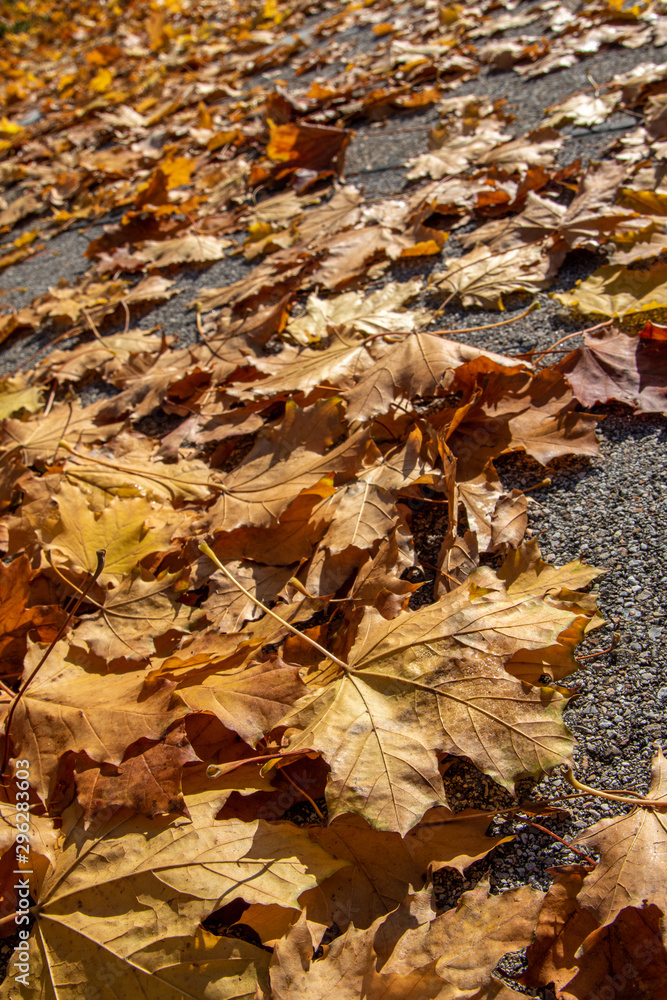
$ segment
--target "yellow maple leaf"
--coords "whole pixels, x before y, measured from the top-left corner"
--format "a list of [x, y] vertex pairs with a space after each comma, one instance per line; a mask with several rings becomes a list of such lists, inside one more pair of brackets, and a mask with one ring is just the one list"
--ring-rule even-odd
[[159, 165], [162, 172], [167, 178], [166, 188], [169, 190], [189, 183], [192, 173], [196, 166], [196, 161], [188, 157], [176, 157], [172, 158], [168, 158]]
[[11, 121], [4, 116], [0, 120], [0, 133], [8, 135], [13, 135], [23, 131], [23, 127]]
[[89, 87], [92, 91], [99, 93], [103, 93], [108, 89], [112, 82], [113, 78], [113, 73], [107, 68], [100, 68], [96, 75], [90, 82]]
[[[169, 548], [177, 519], [142, 498], [114, 498], [99, 515], [90, 510], [82, 491], [64, 482], [57, 497], [61, 524], [53, 540], [53, 550], [57, 560], [66, 562], [91, 574], [97, 565], [97, 550], [106, 550], [105, 568], [100, 577], [101, 582], [112, 580], [130, 572], [146, 555]], [[159, 509], [159, 524], [150, 522]]]

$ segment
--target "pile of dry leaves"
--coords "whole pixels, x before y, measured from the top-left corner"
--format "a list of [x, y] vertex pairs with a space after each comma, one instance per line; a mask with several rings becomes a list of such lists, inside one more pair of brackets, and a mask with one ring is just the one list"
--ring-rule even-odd
[[[42, 330], [49, 348], [0, 383], [0, 587], [5, 786], [2, 794], [1, 931], [15, 934], [15, 870], [30, 857], [30, 994], [48, 998], [419, 998], [506, 1000], [521, 995], [493, 975], [504, 954], [528, 948], [523, 987], [552, 986], [566, 1000], [612, 996], [655, 1000], [666, 995], [667, 955], [664, 942], [667, 763], [658, 752], [650, 797], [613, 792], [626, 811], [583, 832], [575, 842], [577, 864], [553, 870], [553, 887], [494, 893], [484, 881], [443, 912], [432, 885], [441, 869], [464, 871], [508, 838], [487, 835], [495, 810], [451, 810], [442, 777], [453, 758], [464, 758], [504, 789], [570, 761], [574, 739], [561, 719], [579, 642], [602, 622], [587, 588], [599, 571], [579, 562], [548, 566], [528, 531], [528, 496], [502, 487], [493, 461], [522, 450], [544, 465], [561, 455], [597, 455], [595, 403], [615, 400], [645, 411], [665, 412], [667, 392], [667, 231], [667, 65], [647, 64], [547, 109], [541, 129], [516, 139], [504, 103], [456, 95], [456, 86], [490, 65], [532, 77], [570, 64], [602, 44], [659, 45], [667, 40], [661, 3], [609, 1], [564, 5], [393, 3], [334, 5], [171, 0], [155, 3], [5, 5], [0, 118], [0, 268], [36, 254], [67, 227], [121, 210], [88, 249], [86, 274], [0, 316], [2, 339]], [[604, 251], [608, 262], [561, 299], [589, 324], [583, 344], [546, 367], [539, 356], [506, 357], [460, 343], [442, 325], [448, 302], [502, 309], [504, 297], [547, 289], [569, 252]], [[369, 200], [343, 177], [353, 123], [436, 105], [441, 117], [400, 198]], [[135, 322], [149, 306], [174, 294], [178, 265], [201, 265], [239, 254], [254, 263], [242, 279], [197, 297], [198, 343], [181, 348]], [[630, 109], [638, 120], [599, 164], [558, 166], [563, 124], [600, 124], [618, 109]], [[345, 58], [344, 32], [369, 26], [382, 45], [324, 80], [300, 86], [299, 76]], [[423, 505], [437, 505], [448, 523], [435, 564], [420, 562], [412, 533]], [[435, 258], [428, 283], [392, 280], [395, 260]], [[30, 793], [30, 853], [17, 855], [17, 794]], [[510, 800], [503, 815], [548, 816], [567, 803]], [[256, 75], [280, 66], [291, 84], [259, 85]], [[464, 255], [447, 255], [448, 236], [461, 228]], [[93, 383], [107, 389], [86, 406], [79, 391]], [[536, 21], [549, 37], [516, 33]], [[17, 991], [11, 964], [1, 996]]]

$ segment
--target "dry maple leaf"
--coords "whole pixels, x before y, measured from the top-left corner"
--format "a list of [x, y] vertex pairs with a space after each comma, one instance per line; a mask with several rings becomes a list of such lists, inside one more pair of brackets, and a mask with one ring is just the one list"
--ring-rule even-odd
[[389, 533], [380, 543], [375, 553], [360, 566], [350, 593], [350, 598], [358, 604], [376, 607], [383, 616], [388, 619], [395, 617], [401, 610], [406, 610], [409, 597], [420, 585], [403, 579], [403, 575], [413, 564], [410, 536], [404, 526], [400, 525]]
[[[242, 631], [244, 623], [261, 617], [262, 610], [220, 572], [216, 571], [208, 578], [209, 596], [201, 607], [220, 633], [230, 633]], [[298, 564], [290, 564], [285, 566], [265, 565], [244, 560], [227, 563], [227, 567], [237, 581], [264, 603], [271, 602], [278, 598], [288, 582], [298, 568]]]
[[68, 350], [53, 350], [38, 366], [38, 370], [46, 377], [54, 377], [63, 382], [76, 382], [82, 379], [88, 372], [106, 369], [110, 362], [114, 365], [126, 362], [134, 354], [158, 351], [161, 345], [161, 339], [147, 331], [140, 329], [135, 329], [127, 332], [99, 338], [87, 343], [80, 344], [75, 348]]
[[493, 119], [481, 121], [473, 130], [467, 122], [462, 122], [446, 135], [439, 147], [430, 152], [421, 154], [409, 160], [407, 164], [410, 168], [407, 178], [412, 180], [427, 176], [436, 180], [466, 172], [471, 165], [478, 163], [479, 158], [495, 147], [500, 146], [510, 137], [500, 129], [502, 124]]
[[348, 387], [367, 368], [373, 364], [374, 358], [369, 349], [358, 337], [343, 334], [337, 329], [332, 329], [325, 341], [316, 348], [299, 348], [288, 345], [276, 356], [268, 358], [258, 358], [252, 362], [259, 372], [267, 372], [268, 376], [256, 381], [230, 385], [228, 391], [233, 397], [256, 399], [264, 399], [284, 390], [307, 391], [327, 382], [338, 389]]
[[[189, 815], [173, 822], [130, 816], [126, 811], [108, 812], [86, 832], [73, 809], [67, 814], [62, 845], [52, 871], [42, 880], [37, 895], [40, 913], [31, 932], [35, 942], [31, 972], [44, 996], [57, 994], [65, 1000], [80, 1000], [94, 982], [104, 1000], [120, 996], [141, 996], [151, 1000], [175, 1000], [207, 994], [213, 1000], [251, 1000], [268, 962], [267, 953], [245, 942], [216, 938], [202, 929], [199, 922], [231, 895], [252, 903], [277, 903], [298, 908], [298, 896], [341, 866], [291, 824], [246, 823], [236, 820], [215, 821], [217, 803], [187, 800]], [[8, 981], [0, 994], [8, 997]]]
[[106, 399], [83, 408], [78, 402], [64, 403], [53, 407], [48, 415], [41, 414], [29, 420], [9, 419], [4, 421], [2, 429], [1, 448], [4, 453], [19, 449], [24, 462], [29, 466], [37, 459], [53, 460], [57, 452], [61, 440], [66, 440], [73, 446], [78, 443], [91, 443], [104, 440], [121, 430], [121, 424], [97, 424], [96, 419], [107, 403]]
[[[521, 982], [530, 987], [539, 987], [549, 983], [557, 988], [560, 996], [569, 1000], [585, 1000], [612, 984], [621, 988], [629, 987], [631, 992], [620, 994], [648, 1000], [662, 996], [667, 970], [667, 955], [661, 933], [662, 914], [657, 906], [644, 904], [641, 908], [624, 907], [613, 922], [601, 928], [590, 910], [581, 907], [577, 897], [590, 870], [589, 866], [567, 865], [552, 870], [554, 881], [545, 898], [536, 930], [536, 938], [526, 953], [527, 968]], [[587, 941], [586, 953], [582, 955], [580, 949], [583, 941]]]
[[590, 249], [595, 249], [607, 238], [615, 234], [620, 221], [628, 217], [628, 211], [614, 206], [616, 195], [626, 170], [624, 166], [612, 160], [608, 160], [590, 166], [581, 178], [577, 194], [565, 212], [559, 227], [560, 233], [571, 247], [583, 246]]
[[[53, 864], [55, 860], [56, 847], [58, 839], [58, 832], [52, 818], [38, 813], [33, 809], [30, 816], [31, 836], [29, 855], [33, 854]], [[17, 833], [16, 824], [17, 817], [16, 802], [16, 778], [9, 786], [12, 802], [8, 801], [7, 791], [3, 789], [3, 793], [0, 797], [0, 855], [5, 855], [7, 851], [11, 850], [15, 867], [16, 861]], [[12, 891], [12, 904], [15, 899]], [[43, 868], [39, 863], [35, 867]]]
[[93, 493], [93, 504], [98, 491], [105, 497], [144, 497], [151, 501], [167, 502], [174, 506], [208, 499], [219, 487], [206, 464], [197, 460], [166, 462], [151, 454], [152, 448], [148, 441], [123, 434], [115, 437], [113, 449], [81, 451], [68, 448], [64, 449], [72, 456], [66, 461], [63, 471], [65, 476], [83, 489]]
[[[500, 373], [498, 378], [486, 377], [485, 391], [480, 402], [473, 405], [464, 403], [460, 412], [450, 416], [443, 411], [430, 421], [435, 424], [453, 419], [454, 432], [446, 439], [457, 460], [457, 473], [462, 479], [469, 480], [484, 472], [486, 462], [509, 450], [524, 450], [543, 465], [561, 455], [576, 453], [595, 455], [600, 453], [594, 430], [598, 419], [594, 415], [577, 412], [575, 399], [562, 374], [557, 369], [543, 369], [535, 375], [523, 372]], [[458, 382], [470, 385], [467, 374], [474, 371], [474, 362], [469, 368], [461, 367], [456, 374]]]
[[342, 868], [309, 894], [305, 900], [310, 921], [314, 919], [322, 902], [326, 905], [323, 917], [327, 914], [343, 929], [351, 920], [357, 928], [368, 928], [374, 920], [398, 907], [409, 892], [421, 890], [425, 877], [446, 866], [461, 871], [509, 838], [486, 836], [488, 817], [467, 809], [455, 814], [441, 808], [427, 811], [422, 822], [416, 826], [402, 839], [398, 833], [377, 832], [360, 816], [350, 813], [335, 818], [327, 828], [310, 830], [310, 837], [333, 856], [350, 862], [348, 867]]
[[478, 227], [470, 233], [460, 237], [462, 244], [467, 250], [481, 243], [494, 251], [503, 251], [555, 235], [566, 212], [565, 206], [538, 195], [533, 191], [529, 191], [522, 211], [518, 214], [505, 218], [492, 220]]
[[456, 368], [468, 361], [486, 358], [500, 366], [514, 367], [515, 362], [511, 359], [464, 344], [426, 333], [416, 333], [395, 345], [378, 361], [366, 370], [352, 390], [346, 394], [348, 399], [347, 417], [349, 421], [370, 419], [377, 415], [388, 412], [397, 400], [410, 400], [417, 396], [432, 396], [441, 385], [446, 372]]
[[398, 1000], [410, 995], [431, 998], [442, 996], [442, 984], [433, 967], [411, 971], [404, 975], [380, 975], [375, 971], [376, 957], [373, 948], [374, 927], [362, 932], [352, 925], [328, 946], [326, 956], [318, 960], [312, 960], [316, 944], [307, 923], [304, 914], [276, 944], [271, 972], [272, 996], [277, 1000], [296, 1000], [306, 995], [313, 1000], [323, 1000], [334, 995], [341, 1000], [356, 1000], [360, 997], [370, 1000]]
[[550, 169], [556, 166], [555, 154], [562, 146], [564, 141], [555, 129], [544, 127], [519, 138], [498, 145], [485, 152], [475, 160], [475, 166], [494, 166], [505, 173], [523, 176], [532, 168], [538, 167]]
[[[331, 521], [320, 540], [320, 545], [326, 548], [329, 554], [338, 554], [351, 547], [361, 550], [372, 549], [376, 540], [387, 536], [394, 527], [397, 521], [395, 498], [388, 492], [362, 480], [348, 485], [340, 490], [331, 499], [329, 513]], [[320, 576], [318, 589], [323, 593], [334, 593], [338, 588], [334, 586], [333, 590]], [[306, 586], [312, 583], [314, 575], [312, 565]]]
[[558, 597], [560, 592], [581, 590], [602, 574], [604, 570], [583, 564], [578, 560], [574, 560], [561, 567], [557, 567], [544, 562], [541, 557], [537, 539], [531, 539], [524, 544], [508, 552], [502, 565], [497, 572], [498, 577], [503, 583], [507, 594], [512, 597], [545, 596], [550, 593], [554, 598]]
[[552, 870], [554, 880], [544, 899], [535, 931], [535, 941], [529, 946], [526, 956], [528, 967], [524, 977], [525, 984], [534, 988], [549, 981], [562, 987], [573, 977], [577, 967], [576, 953], [581, 943], [598, 925], [593, 914], [578, 907], [577, 896], [589, 867], [573, 864]]
[[269, 294], [284, 295], [299, 285], [305, 271], [315, 264], [314, 254], [306, 251], [301, 251], [297, 247], [273, 254], [270, 259], [254, 267], [248, 275], [229, 285], [219, 288], [207, 288], [201, 289], [196, 299], [188, 304], [198, 306], [202, 314], [231, 304], [237, 311], [245, 307], [257, 306], [264, 303]]
[[619, 102], [619, 93], [613, 92], [604, 95], [580, 94], [574, 95], [550, 109], [552, 113], [544, 120], [547, 126], [558, 126], [566, 123], [577, 125], [591, 126], [602, 124], [615, 109]]
[[360, 431], [351, 435], [339, 445], [324, 454], [295, 442], [291, 454], [287, 450], [290, 446], [289, 439], [283, 439], [282, 454], [276, 452], [273, 439], [262, 436], [243, 463], [226, 478], [222, 494], [207, 514], [208, 530], [229, 531], [242, 525], [269, 526], [303, 490], [312, 487], [321, 480], [327, 480], [336, 472], [341, 479], [350, 478], [356, 469], [366, 445], [366, 433]]
[[[472, 997], [480, 987], [486, 985], [499, 959], [509, 948], [524, 947], [532, 940], [537, 915], [544, 896], [542, 892], [527, 886], [495, 895], [489, 894], [488, 885], [483, 882], [474, 889], [463, 894], [455, 908], [437, 916], [423, 903], [430, 903], [426, 889], [419, 895], [427, 898], [416, 903], [414, 916], [406, 912], [389, 917], [376, 936], [376, 949], [380, 954], [383, 973], [397, 972], [402, 974], [435, 962], [435, 971], [448, 987], [441, 995], [443, 1000]], [[391, 937], [393, 919], [407, 927], [389, 956], [385, 955]]]
[[613, 986], [623, 991], [617, 995], [637, 1000], [664, 1000], [667, 980], [667, 951], [664, 944], [663, 914], [657, 906], [649, 904], [638, 908], [628, 907], [621, 911], [614, 923], [593, 934], [594, 941], [583, 957], [577, 961], [579, 968], [576, 974], [561, 987], [563, 1000], [587, 1000], [591, 997], [601, 996]]
[[[493, 461], [517, 449], [545, 463], [568, 453], [595, 455], [595, 417], [578, 402], [617, 398], [650, 411], [664, 410], [663, 329], [646, 326], [639, 341], [605, 331], [554, 368], [543, 369], [425, 334], [426, 311], [406, 308], [417, 279], [397, 286], [389, 276], [426, 272], [441, 253], [432, 285], [447, 303], [501, 308], [506, 294], [544, 289], [571, 248], [605, 249], [609, 264], [560, 301], [635, 329], [665, 308], [667, 107], [665, 66], [650, 62], [567, 99], [555, 88], [541, 128], [516, 138], [503, 102], [471, 94], [445, 98], [443, 89], [504, 66], [527, 78], [570, 66], [606, 45], [661, 46], [667, 39], [657, 2], [522, 5], [485, 3], [287, 5], [270, 0], [227, 5], [221, 21], [197, 3], [68, 5], [36, 0], [25, 24], [1, 9], [4, 114], [0, 113], [0, 230], [0, 269], [43, 254], [54, 235], [101, 229], [84, 254], [85, 273], [0, 316], [0, 340], [44, 329], [16, 358], [35, 369], [0, 382], [0, 548], [11, 555], [0, 571], [7, 685], [30, 676], [66, 612], [75, 609], [67, 631], [18, 702], [6, 750], [30, 758], [31, 859], [30, 982], [42, 1000], [303, 1000], [519, 1000], [492, 972], [503, 955], [529, 945], [527, 978], [569, 999], [665, 1000], [663, 809], [646, 805], [581, 835], [603, 858], [596, 868], [559, 873], [537, 919], [541, 895], [527, 888], [490, 896], [483, 884], [439, 915], [430, 878], [442, 866], [462, 873], [501, 839], [484, 834], [488, 813], [450, 813], [444, 804], [443, 755], [463, 758], [507, 787], [568, 757], [574, 740], [560, 719], [566, 690], [539, 682], [578, 670], [576, 647], [601, 621], [588, 588], [599, 572], [578, 562], [548, 566], [527, 531], [528, 497], [500, 483]], [[339, 180], [355, 123], [355, 175], [376, 171], [373, 121], [436, 105], [440, 120], [409, 173], [440, 178], [377, 198]], [[179, 292], [162, 269], [221, 262], [236, 247], [240, 258], [217, 270], [240, 279], [199, 294], [196, 342], [177, 350], [170, 337], [129, 329], [149, 309]], [[601, 122], [620, 109], [642, 118], [583, 172], [577, 161], [559, 169], [555, 154], [572, 143], [548, 122]], [[0, 795], [0, 937], [14, 931], [18, 780]], [[451, 220], [467, 228], [460, 260], [445, 254]], [[411, 603], [425, 554], [437, 563], [435, 578]], [[102, 581], [90, 581], [100, 545], [108, 550]], [[66, 399], [78, 392], [106, 397], [86, 409]], [[218, 568], [196, 548], [205, 530], [211, 539]], [[0, 996], [16, 995], [11, 970]], [[530, 23], [545, 37], [521, 35]]]
[[233, 666], [213, 672], [210, 667], [201, 671], [177, 686], [179, 696], [192, 712], [207, 712], [214, 715], [229, 729], [237, 733], [248, 744], [255, 745], [264, 735], [278, 724], [288, 708], [304, 694], [306, 689], [299, 675], [299, 668], [275, 657], [267, 662], [251, 662], [238, 667]]
[[652, 801], [665, 800], [665, 807], [662, 811], [639, 805], [630, 814], [603, 819], [578, 837], [574, 843], [586, 849], [600, 852], [600, 862], [586, 878], [578, 897], [579, 904], [594, 913], [601, 927], [611, 923], [622, 909], [629, 906], [641, 907], [647, 899], [658, 906], [664, 914], [667, 910], [665, 870], [667, 866], [667, 761], [659, 749], [653, 760], [651, 785], [647, 797]]
[[8, 566], [0, 564], [0, 656], [5, 666], [21, 666], [27, 647], [28, 634], [32, 633], [41, 642], [48, 642], [54, 639], [66, 616], [64, 611], [56, 605], [39, 605], [31, 606], [30, 581], [32, 576], [27, 555], [22, 554]]
[[599, 402], [615, 401], [629, 405], [643, 412], [667, 412], [667, 353], [664, 341], [631, 336], [608, 329], [584, 335], [584, 346], [564, 359], [558, 367], [565, 375], [577, 399], [585, 406], [590, 407]]
[[663, 310], [667, 304], [667, 263], [658, 262], [643, 270], [631, 268], [616, 264], [600, 267], [589, 277], [577, 283], [575, 289], [567, 293], [553, 293], [553, 298], [585, 315], [597, 315], [605, 317], [617, 317], [626, 321], [642, 319], [642, 314], [655, 310]]
[[267, 157], [277, 163], [282, 163], [291, 168], [295, 167], [318, 171], [334, 168], [341, 175], [343, 168], [345, 149], [350, 140], [350, 133], [344, 130], [304, 122], [279, 125], [268, 119], [270, 137], [266, 150]]
[[182, 515], [151, 504], [142, 497], [124, 499], [114, 496], [99, 514], [90, 509], [82, 492], [70, 483], [63, 482], [56, 497], [59, 514], [59, 525], [54, 531], [38, 532], [59, 564], [67, 563], [78, 572], [94, 573], [97, 563], [97, 551], [106, 550], [104, 568], [99, 578], [101, 583], [116, 582], [135, 568], [143, 558], [155, 552], [168, 550], [177, 526], [181, 523]]
[[543, 894], [526, 887], [493, 897], [483, 885], [462, 896], [456, 909], [435, 917], [428, 889], [409, 897], [398, 911], [385, 918], [380, 917], [365, 931], [351, 925], [345, 933], [333, 941], [323, 959], [312, 961], [314, 941], [303, 916], [276, 946], [271, 965], [271, 983], [276, 1000], [294, 1000], [305, 995], [321, 1000], [332, 995], [350, 1000], [363, 996], [373, 1000], [397, 1000], [411, 995], [442, 1000], [481, 1000], [498, 995], [491, 974], [500, 957], [511, 947], [530, 942]]
[[0, 419], [4, 419], [20, 411], [24, 411], [28, 413], [34, 413], [41, 409], [42, 403], [43, 390], [41, 386], [28, 384], [24, 376], [19, 375], [13, 378], [5, 378], [0, 381]]
[[300, 241], [307, 244], [314, 240], [325, 238], [343, 229], [352, 228], [360, 220], [360, 205], [362, 201], [362, 192], [352, 185], [339, 186], [336, 184], [331, 198], [316, 208], [311, 209], [299, 220], [297, 230]]
[[188, 741], [183, 722], [167, 734], [161, 742], [151, 743], [143, 739], [129, 749], [121, 763], [116, 768], [108, 765], [91, 766], [89, 761], [78, 759], [74, 769], [78, 803], [83, 807], [85, 820], [93, 818], [103, 810], [131, 809], [134, 814], [150, 817], [173, 813], [183, 813], [186, 809], [182, 791], [182, 772], [185, 764], [199, 761]]
[[137, 258], [154, 267], [167, 267], [175, 264], [190, 263], [198, 263], [219, 260], [224, 256], [224, 251], [231, 245], [231, 241], [208, 236], [202, 236], [193, 234], [162, 241], [148, 241], [134, 254]]
[[334, 327], [343, 336], [351, 331], [371, 335], [400, 331], [410, 332], [426, 324], [430, 318], [425, 310], [399, 312], [400, 307], [419, 292], [422, 283], [419, 278], [402, 284], [392, 282], [365, 298], [356, 292], [350, 292], [324, 300], [313, 294], [307, 299], [305, 314], [288, 322], [286, 332], [299, 342], [306, 345], [321, 341]]
[[319, 750], [332, 768], [327, 793], [330, 817], [349, 811], [361, 813], [376, 828], [407, 832], [430, 807], [446, 804], [435, 751], [463, 754], [509, 789], [519, 774], [537, 774], [570, 755], [571, 738], [559, 719], [563, 698], [543, 689], [520, 694], [520, 684], [503, 671], [503, 661], [519, 649], [550, 645], [575, 616], [537, 599], [517, 602], [471, 599], [466, 588], [460, 588], [418, 612], [404, 612], [388, 623], [375, 611], [366, 609], [342, 676], [304, 698], [280, 723], [302, 730], [290, 740], [290, 749], [309, 747]]
[[312, 284], [321, 284], [332, 291], [337, 291], [368, 271], [369, 265], [378, 259], [394, 260], [404, 257], [440, 254], [444, 240], [442, 232], [438, 241], [431, 239], [421, 239], [417, 233], [397, 233], [388, 227], [378, 225], [336, 234], [322, 241], [318, 246], [318, 251], [328, 250], [324, 260], [318, 265], [311, 278]]
[[[179, 700], [173, 698], [173, 685], [166, 683], [156, 686], [150, 697], [143, 697], [145, 676], [142, 670], [102, 675], [90, 672], [76, 663], [76, 650], [73, 659], [68, 659], [69, 645], [61, 639], [18, 705], [11, 725], [11, 739], [15, 758], [29, 757], [31, 764], [31, 783], [42, 799], [46, 800], [55, 783], [58, 760], [64, 753], [85, 751], [91, 760], [119, 764], [128, 746], [141, 737], [159, 739], [173, 722], [184, 714], [185, 710]], [[43, 651], [41, 646], [31, 646], [26, 657], [24, 670], [27, 677], [37, 664]]]
[[81, 616], [79, 625], [70, 638], [75, 645], [80, 645], [107, 662], [115, 659], [146, 660], [156, 653], [156, 641], [167, 632], [187, 633], [202, 615], [201, 611], [178, 602], [178, 592], [175, 586], [180, 574], [168, 574], [157, 578], [145, 573], [139, 576], [126, 575], [118, 586], [105, 589], [98, 611], [91, 615]]
[[505, 251], [495, 252], [484, 246], [479, 246], [460, 258], [448, 262], [446, 271], [432, 274], [434, 282], [449, 297], [459, 295], [464, 306], [473, 305], [495, 309], [503, 309], [502, 296], [521, 291], [536, 292], [548, 286], [564, 256], [564, 252], [545, 252], [541, 245], [531, 244], [516, 247]]

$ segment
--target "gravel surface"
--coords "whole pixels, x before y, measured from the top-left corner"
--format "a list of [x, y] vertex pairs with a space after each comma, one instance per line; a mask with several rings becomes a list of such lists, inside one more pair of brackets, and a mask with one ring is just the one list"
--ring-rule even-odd
[[[531, 529], [539, 534], [543, 557], [561, 564], [578, 557], [607, 571], [594, 586], [607, 625], [589, 640], [589, 649], [607, 647], [613, 630], [620, 632], [620, 645], [566, 680], [576, 694], [566, 711], [567, 722], [579, 741], [575, 770], [581, 781], [604, 788], [625, 787], [646, 792], [655, 740], [667, 747], [667, 663], [665, 655], [667, 572], [663, 557], [667, 535], [667, 420], [656, 416], [634, 415], [623, 407], [598, 407], [601, 457], [591, 460], [574, 458], [551, 463], [547, 470], [524, 456], [511, 456], [497, 465], [507, 487], [533, 487], [549, 475], [551, 485], [530, 490]], [[663, 60], [665, 50], [612, 48], [599, 52], [571, 68], [532, 81], [511, 73], [488, 73], [466, 83], [452, 93], [506, 98], [515, 119], [509, 129], [517, 136], [540, 124], [546, 106], [577, 91], [606, 81], [640, 63]], [[368, 195], [399, 195], [405, 184], [404, 161], [425, 149], [428, 132], [439, 116], [432, 108], [424, 113], [396, 115], [383, 124], [358, 125], [346, 159], [347, 179], [364, 187]], [[101, 223], [87, 229], [72, 229], [49, 242], [42, 256], [7, 269], [0, 277], [1, 302], [18, 308], [62, 279], [71, 282], [89, 265], [82, 255], [90, 239], [101, 233]], [[529, 882], [547, 887], [549, 866], [577, 860], [568, 849], [533, 827], [509, 824], [501, 828], [518, 830], [518, 839], [496, 850], [490, 861], [491, 884], [501, 889]], [[540, 309], [510, 325], [493, 330], [456, 334], [459, 339], [499, 352], [513, 354], [546, 347], [577, 328], [569, 314], [547, 294], [539, 294]], [[233, 256], [205, 268], [182, 271], [174, 276], [182, 293], [138, 320], [143, 328], [159, 323], [183, 345], [195, 340], [195, 315], [186, 305], [200, 289], [235, 282], [252, 266]], [[563, 164], [600, 158], [621, 129], [634, 123], [629, 115], [616, 115], [598, 129], [573, 128], [560, 158]], [[471, 791], [470, 768], [458, 762], [445, 777], [450, 793], [459, 805], [509, 804], [508, 797], [476, 778]], [[566, 839], [603, 817], [625, 809], [610, 801], [581, 799], [570, 805], [571, 817], [539, 821]], [[599, 256], [577, 251], [568, 257], [552, 290], [567, 289], [600, 265]], [[454, 329], [498, 321], [498, 313], [449, 307], [434, 325]], [[8, 372], [48, 340], [47, 334], [10, 342], [0, 352], [0, 372]], [[481, 862], [463, 880], [459, 875], [439, 881], [440, 900], [449, 905], [490, 866]], [[427, 276], [433, 261], [389, 268], [382, 282], [421, 273]], [[572, 791], [560, 774], [553, 774], [533, 790], [544, 797]], [[377, 39], [366, 31], [348, 34], [361, 51], [370, 51]], [[507, 302], [507, 317], [524, 311], [531, 300], [518, 297]], [[341, 68], [334, 64], [299, 79], [299, 87], [314, 75], [329, 76]], [[444, 251], [449, 256], [462, 252], [454, 232]], [[278, 72], [246, 81], [249, 87], [276, 75], [288, 79], [284, 66]], [[425, 291], [417, 304], [435, 302]]]

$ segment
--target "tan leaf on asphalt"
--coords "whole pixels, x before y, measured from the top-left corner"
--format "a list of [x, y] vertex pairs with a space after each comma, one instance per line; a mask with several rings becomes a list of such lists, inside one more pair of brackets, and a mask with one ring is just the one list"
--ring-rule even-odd
[[585, 850], [600, 852], [600, 862], [585, 879], [578, 898], [579, 904], [594, 913], [601, 926], [612, 923], [622, 909], [629, 906], [642, 907], [648, 899], [665, 913], [667, 909], [667, 761], [659, 749], [653, 759], [651, 784], [646, 797], [652, 800], [664, 801], [666, 805], [662, 810], [637, 807], [629, 814], [602, 819], [576, 839], [576, 844]]
[[449, 261], [445, 271], [436, 272], [431, 277], [446, 297], [459, 296], [464, 306], [477, 306], [495, 309], [503, 309], [503, 296], [522, 291], [534, 293], [549, 286], [563, 258], [564, 252], [549, 253], [539, 245], [529, 244], [496, 253], [486, 246], [478, 246], [463, 257]]
[[199, 263], [220, 260], [224, 255], [224, 251], [231, 245], [230, 241], [209, 236], [193, 235], [187, 235], [182, 237], [161, 241], [146, 241], [136, 254], [139, 259], [154, 267], [167, 267], [175, 264], [190, 263]]
[[435, 751], [462, 753], [501, 784], [511, 788], [518, 774], [537, 774], [570, 755], [571, 738], [560, 720], [563, 698], [545, 689], [520, 693], [520, 684], [504, 672], [502, 663], [519, 649], [551, 644], [576, 616], [536, 599], [518, 602], [471, 599], [465, 586], [417, 612], [404, 612], [388, 622], [378, 612], [366, 609], [349, 657], [350, 671], [304, 698], [280, 723], [301, 730], [290, 740], [290, 749], [307, 747], [319, 750], [331, 767], [327, 796], [331, 816], [350, 811], [361, 813], [375, 828], [406, 832], [433, 806], [446, 804]]
[[356, 292], [348, 292], [324, 300], [313, 294], [308, 297], [304, 315], [288, 321], [286, 330], [298, 343], [307, 344], [319, 342], [334, 327], [342, 335], [352, 332], [373, 335], [398, 331], [410, 332], [426, 324], [429, 320], [428, 312], [424, 309], [399, 311], [404, 304], [418, 293], [421, 287], [419, 278], [401, 284], [393, 282], [364, 298]]

